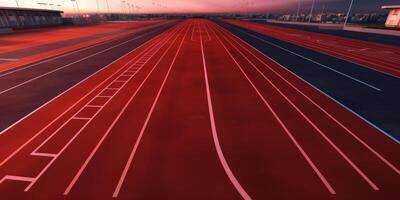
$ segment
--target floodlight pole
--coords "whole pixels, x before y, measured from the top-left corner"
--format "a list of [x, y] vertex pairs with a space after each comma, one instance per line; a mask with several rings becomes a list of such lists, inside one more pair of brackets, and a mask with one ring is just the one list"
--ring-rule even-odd
[[100, 10], [99, 1], [97, 0], [96, 1], [97, 11], [99, 15]]
[[79, 16], [81, 14], [80, 9], [78, 4], [78, 0], [74, 0], [76, 4]]
[[299, 17], [301, 4], [301, 0], [298, 0], [298, 6], [297, 10], [296, 21], [298, 21]]
[[125, 0], [121, 0], [121, 9], [123, 15], [124, 13], [124, 6]]
[[76, 13], [75, 5], [73, 0], [71, 0], [71, 1], [73, 7], [73, 11], [75, 15]]
[[312, 3], [311, 10], [310, 11], [308, 23], [309, 22], [310, 24], [312, 16], [315, 2], [315, 0], [313, 0]]
[[108, 0], [106, 0], [107, 7], [108, 11], [109, 14], [110, 12], [110, 8]]
[[347, 25], [349, 16], [354, 2], [354, 0], [351, 0], [348, 11], [346, 17], [343, 27], [347, 27], [345, 26]]

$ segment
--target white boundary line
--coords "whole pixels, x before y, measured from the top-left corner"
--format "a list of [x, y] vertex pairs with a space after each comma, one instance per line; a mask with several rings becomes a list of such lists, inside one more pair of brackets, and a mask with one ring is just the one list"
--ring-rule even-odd
[[[249, 200], [253, 199], [250, 196], [242, 186], [237, 179], [230, 168], [228, 163], [223, 153], [223, 151], [219, 141], [216, 125], [213, 107], [208, 76], [206, 61], [205, 57], [203, 39], [200, 33], [200, 44], [202, 55], [202, 60], [204, 75], [205, 84], [207, 96], [208, 109], [210, 120], [210, 127], [211, 129], [214, 142], [214, 145], [216, 149], [218, 157], [223, 168], [230, 181], [241, 196], [244, 200]], [[215, 34], [217, 39], [219, 39], [215, 32], [213, 33]]]

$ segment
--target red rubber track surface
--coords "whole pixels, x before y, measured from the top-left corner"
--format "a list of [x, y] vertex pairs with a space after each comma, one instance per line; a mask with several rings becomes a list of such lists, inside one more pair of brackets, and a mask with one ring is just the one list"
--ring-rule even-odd
[[195, 19], [185, 21], [128, 54], [26, 118], [0, 135], [0, 199], [368, 199], [396, 199], [400, 180], [400, 149], [398, 145], [358, 118], [313, 89], [273, 61], [265, 57], [256, 50], [209, 20]]
[[400, 48], [398, 47], [364, 41], [330, 35], [285, 28], [245, 21], [225, 19], [223, 21], [254, 31], [282, 40], [321, 52], [333, 56], [379, 71], [400, 77]]

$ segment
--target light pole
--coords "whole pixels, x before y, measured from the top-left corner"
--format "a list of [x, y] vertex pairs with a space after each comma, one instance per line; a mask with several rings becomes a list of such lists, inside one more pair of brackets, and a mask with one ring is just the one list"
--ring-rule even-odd
[[108, 0], [106, 0], [107, 7], [108, 11], [109, 14], [110, 12], [110, 8]]
[[99, 2], [100, 1], [96, 0], [97, 11], [99, 15], [100, 10], [99, 3]]
[[296, 20], [297, 22], [299, 17], [301, 5], [301, 0], [298, 0], [298, 6], [297, 11]]
[[18, 0], [15, 0], [16, 4], [18, 8], [20, 7], [19, 4]]
[[343, 27], [347, 27], [345, 26], [347, 25], [349, 16], [354, 2], [354, 0], [351, 0], [348, 11], [346, 17]]
[[78, 14], [80, 15], [81, 11], [80, 13], [80, 10], [78, 3], [78, 0], [72, 0], [70, 1], [75, 2]]
[[121, 9], [123, 15], [124, 13], [124, 4], [126, 1], [125, 0], [121, 0]]
[[74, 16], [76, 14], [75, 3], [74, 5], [74, 0], [71, 0], [72, 5], [73, 9]]
[[310, 11], [308, 23], [309, 22], [310, 24], [312, 16], [315, 2], [315, 0], [313, 0], [312, 3], [311, 10]]

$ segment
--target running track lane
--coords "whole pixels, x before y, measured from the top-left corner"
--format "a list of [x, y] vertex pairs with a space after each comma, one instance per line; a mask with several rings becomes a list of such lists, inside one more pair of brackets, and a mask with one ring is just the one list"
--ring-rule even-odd
[[[1, 175], [8, 173], [24, 176], [38, 177], [38, 175], [45, 175], [34, 181], [33, 185], [27, 185], [33, 182], [3, 181], [2, 188], [6, 190], [0, 193], [9, 199], [11, 197], [6, 195], [18, 195], [14, 198], [26, 199], [29, 195], [39, 198], [45, 198], [49, 196], [56, 198], [61, 198], [64, 191], [76, 171], [68, 171], [73, 169], [72, 163], [76, 164], [76, 170], [82, 163], [77, 162], [78, 158], [75, 154], [81, 155], [82, 161], [86, 155], [84, 149], [87, 153], [92, 149], [86, 149], [92, 144], [87, 142], [76, 149], [72, 148], [64, 148], [71, 145], [74, 137], [81, 135], [85, 136], [84, 128], [89, 128], [91, 124], [87, 118], [99, 116], [100, 125], [92, 125], [97, 131], [89, 132], [90, 141], [94, 144], [96, 142], [95, 137], [103, 133], [101, 127], [106, 127], [126, 101], [129, 96], [151, 71], [151, 65], [156, 62], [153, 58], [157, 58], [171, 42], [171, 37], [175, 37], [178, 27], [166, 33], [162, 34], [150, 42], [111, 65], [99, 73], [71, 90], [35, 113], [2, 135], [2, 139], [7, 136], [15, 141], [6, 143], [8, 148], [2, 149]], [[54, 161], [59, 161], [58, 156], [68, 155], [68, 153], [60, 154], [66, 150], [72, 151], [72, 160], [61, 166], [63, 172], [58, 171], [51, 177], [57, 180], [43, 181], [56, 193], [40, 192], [40, 184], [52, 168]], [[20, 191], [28, 190], [28, 193], [13, 192], [8, 186]], [[62, 104], [73, 102], [73, 104], [66, 107]], [[62, 114], [49, 117], [53, 112]], [[63, 174], [66, 179], [61, 179], [60, 174]], [[31, 186], [35, 192], [29, 193]], [[15, 139], [15, 134], [22, 135]], [[113, 105], [118, 107], [106, 106], [101, 105]], [[48, 186], [41, 189], [47, 190]], [[36, 186], [39, 190], [34, 190]], [[21, 165], [17, 163], [26, 163]], [[13, 187], [17, 185], [22, 187]], [[48, 172], [43, 174], [40, 172]]]
[[[199, 42], [198, 22], [192, 21], [188, 30], [182, 32], [183, 40], [179, 47], [159, 65], [163, 70], [162, 76], [148, 82], [156, 82], [157, 90], [150, 92], [148, 87], [142, 89], [143, 93], [139, 93], [133, 105], [128, 107], [126, 112], [115, 126], [79, 179], [75, 187], [86, 187], [97, 181], [92, 178], [102, 172], [107, 171], [108, 180], [118, 180], [119, 185], [113, 192], [113, 196], [124, 199], [239, 199], [238, 195], [232, 187], [223, 170], [214, 151], [212, 137], [209, 125], [207, 105], [205, 94], [204, 80], [202, 74], [202, 63]], [[118, 159], [109, 155], [110, 149], [123, 157]], [[77, 198], [81, 195], [79, 190], [72, 190], [70, 194]], [[115, 151], [115, 146], [121, 146], [121, 141], [128, 141], [123, 144], [124, 148]], [[138, 123], [132, 123], [132, 119], [138, 119]], [[114, 163], [106, 166], [102, 163]], [[114, 190], [114, 184], [109, 188]]]
[[[72, 199], [83, 198], [112, 199], [112, 195], [120, 199], [145, 198], [205, 199], [240, 199], [239, 194], [246, 199], [392, 199], [399, 181], [399, 149], [397, 145], [357, 118], [240, 40], [211, 22], [203, 20], [191, 20], [160, 36], [107, 69], [114, 69], [115, 73], [104, 71], [83, 83], [93, 92], [83, 92], [81, 87], [77, 87], [59, 98], [65, 98], [77, 92], [83, 98], [50, 125], [51, 119], [39, 126], [38, 118], [28, 118], [9, 130], [6, 135], [24, 130], [28, 136], [39, 132], [30, 129], [45, 130], [40, 135], [0, 166], [0, 175], [10, 174], [24, 176], [35, 174], [51, 162], [53, 154], [65, 147], [55, 161], [26, 193], [22, 192], [30, 181], [8, 180], [0, 184], [0, 197], [26, 199]], [[41, 109], [43, 117], [52, 111], [46, 108], [61, 109], [58, 100]], [[355, 164], [351, 166], [333, 146], [339, 148]], [[86, 119], [91, 120], [82, 131], [78, 131]], [[120, 88], [116, 94], [109, 90], [101, 91], [106, 88]], [[364, 173], [364, 177], [354, 169], [355, 165]], [[74, 116], [73, 123], [65, 123]], [[50, 137], [59, 127], [61, 131]], [[317, 129], [323, 131], [325, 139]], [[121, 190], [116, 190], [118, 182]], [[75, 139], [70, 138], [78, 133]]]
[[252, 22], [248, 22], [237, 20], [222, 20], [222, 21], [239, 26], [240, 27], [255, 31], [260, 33], [298, 45], [315, 50], [328, 55], [337, 57], [369, 68], [398, 77], [400, 77], [400, 60], [399, 47], [374, 43], [358, 40], [329, 35], [310, 32], [279, 27]]
[[[236, 141], [236, 145], [223, 151], [233, 153], [226, 156], [242, 185], [254, 199], [311, 199], [326, 199], [330, 197], [345, 199], [357, 198], [364, 199], [391, 199], [395, 197], [397, 186], [400, 180], [399, 161], [398, 154], [400, 150], [397, 144], [390, 140], [368, 125], [321, 94], [311, 88], [278, 65], [227, 32], [210, 23], [212, 32], [220, 43], [219, 52], [212, 52], [207, 55], [217, 55], [221, 63], [207, 64], [215, 67], [220, 66], [224, 75], [215, 77], [220, 82], [213, 84], [217, 91], [224, 91], [225, 96], [229, 94], [229, 89], [221, 88], [224, 82], [232, 90], [245, 87], [244, 91], [253, 91], [253, 96], [259, 96], [258, 101], [248, 102], [252, 95], [248, 94], [226, 98], [218, 98], [218, 92], [214, 95], [216, 122], [221, 141]], [[285, 157], [297, 148], [299, 157], [303, 156], [303, 163], [298, 164], [292, 159]], [[246, 109], [261, 103], [264, 107], [244, 115]], [[268, 114], [257, 114], [264, 110], [269, 110], [270, 121], [258, 122], [268, 119]], [[231, 77], [234, 73], [238, 74], [234, 81], [222, 80]], [[256, 149], [242, 157], [238, 157], [248, 149]], [[292, 148], [288, 147], [278, 150], [283, 145], [293, 145]], [[229, 55], [231, 62], [223, 56], [224, 52]], [[286, 141], [277, 140], [283, 136], [287, 136]], [[221, 146], [233, 146], [230, 142]], [[238, 84], [241, 86], [234, 87], [228, 84]], [[257, 127], [257, 122], [261, 125], [268, 128]], [[232, 95], [237, 95], [238, 91], [233, 91]], [[233, 137], [231, 133], [236, 133], [238, 137]], [[238, 122], [238, 116], [243, 116]], [[266, 157], [266, 153], [273, 154]], [[266, 188], [265, 183], [271, 187]]]
[[[176, 23], [172, 22], [145, 28], [144, 30], [112, 40], [58, 56], [20, 67], [0, 74], [0, 130], [3, 130], [16, 122], [36, 109], [65, 91], [110, 63], [162, 32], [172, 27]], [[28, 104], [26, 99], [30, 99]]]

